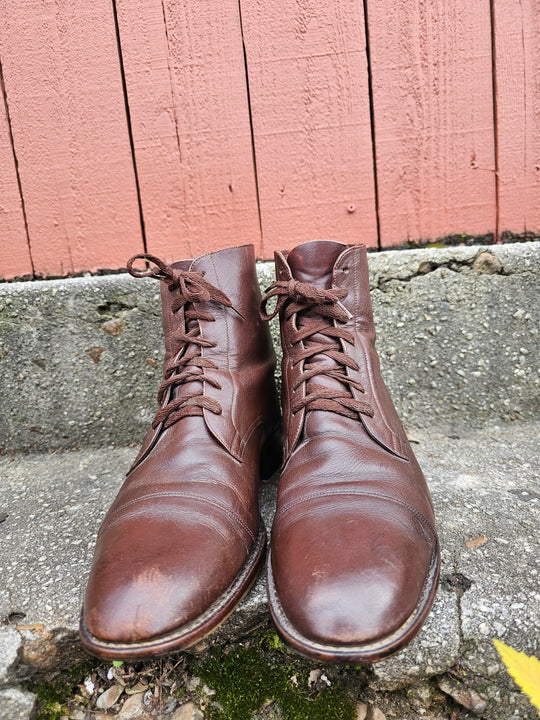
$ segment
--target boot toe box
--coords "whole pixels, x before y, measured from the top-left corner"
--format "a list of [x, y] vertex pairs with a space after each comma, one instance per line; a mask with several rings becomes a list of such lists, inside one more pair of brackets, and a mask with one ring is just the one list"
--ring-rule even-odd
[[139, 643], [163, 636], [187, 625], [206, 611], [228, 587], [241, 567], [246, 557], [242, 544], [228, 540], [207, 525], [197, 524], [185, 524], [181, 527], [172, 522], [146, 520], [144, 533], [140, 533], [133, 523], [121, 523], [99, 540], [87, 588], [83, 612], [83, 621], [88, 633], [103, 642], [116, 643]]
[[284, 613], [293, 627], [305, 637], [317, 643], [342, 646], [375, 642], [396, 632], [412, 614], [420, 601], [435, 551], [418, 521], [407, 513], [383, 506], [379, 503], [373, 508], [341, 508], [338, 516], [330, 511], [307, 513], [277, 534], [272, 546], [272, 571], [277, 594]]

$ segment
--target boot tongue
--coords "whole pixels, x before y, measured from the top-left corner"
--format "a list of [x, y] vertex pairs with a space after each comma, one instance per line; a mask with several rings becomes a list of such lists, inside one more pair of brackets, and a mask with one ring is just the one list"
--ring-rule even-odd
[[310, 241], [302, 244], [293, 249], [287, 256], [287, 262], [291, 271], [293, 278], [299, 281], [311, 284], [323, 289], [331, 288], [333, 267], [338, 257], [346, 248], [344, 244], [331, 241]]

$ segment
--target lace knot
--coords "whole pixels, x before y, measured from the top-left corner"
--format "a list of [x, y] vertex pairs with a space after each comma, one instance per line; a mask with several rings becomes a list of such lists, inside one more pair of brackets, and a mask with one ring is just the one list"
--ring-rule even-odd
[[[261, 302], [260, 314], [263, 320], [269, 320], [273, 318], [280, 312], [287, 301], [294, 303], [294, 307], [288, 316], [299, 309], [306, 309], [307, 307], [328, 305], [333, 306], [338, 305], [334, 312], [336, 319], [348, 320], [349, 315], [339, 303], [340, 299], [346, 297], [347, 291], [340, 288], [322, 289], [310, 284], [301, 282], [294, 279], [277, 281], [265, 290], [266, 295]], [[277, 297], [276, 306], [271, 313], [267, 313], [267, 303], [272, 297]]]
[[[174, 313], [186, 303], [200, 303], [212, 300], [230, 308], [232, 304], [226, 294], [204, 279], [204, 273], [195, 272], [172, 267], [155, 256], [148, 254], [139, 254], [131, 258], [127, 264], [128, 272], [135, 277], [151, 277], [163, 281], [171, 292], [178, 290], [179, 294], [173, 303], [172, 309]], [[157, 269], [150, 268], [145, 271], [138, 270], [132, 266], [136, 259], [141, 259], [154, 264]]]

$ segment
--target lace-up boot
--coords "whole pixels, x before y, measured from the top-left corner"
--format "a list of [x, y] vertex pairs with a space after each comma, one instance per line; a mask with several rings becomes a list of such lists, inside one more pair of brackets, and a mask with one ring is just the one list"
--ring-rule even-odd
[[[426, 618], [435, 595], [439, 569], [439, 551], [432, 506], [427, 486], [380, 374], [370, 297], [366, 248], [333, 242], [316, 241], [302, 244], [287, 254], [279, 252], [275, 255], [277, 281], [268, 290], [261, 309], [265, 320], [279, 312], [283, 353], [283, 383], [284, 459], [267, 569], [270, 610], [281, 635], [301, 654], [320, 661], [373, 662], [397, 651], [413, 638]], [[271, 316], [266, 309], [270, 297], [278, 301]]]
[[239, 602], [254, 581], [264, 555], [265, 529], [258, 510], [258, 481], [263, 447], [266, 442], [265, 473], [270, 474], [280, 460], [275, 433], [280, 421], [274, 383], [275, 358], [268, 329], [259, 316], [260, 293], [256, 277], [253, 246], [226, 249], [169, 265], [152, 256], [136, 256], [153, 264], [149, 270], [135, 271], [133, 258], [127, 266], [132, 274], [160, 279], [165, 342], [164, 379], [159, 392], [159, 409], [141, 449], [99, 531], [79, 629], [84, 646], [93, 653], [106, 658], [131, 659], [154, 656], [191, 646], [218, 626]]

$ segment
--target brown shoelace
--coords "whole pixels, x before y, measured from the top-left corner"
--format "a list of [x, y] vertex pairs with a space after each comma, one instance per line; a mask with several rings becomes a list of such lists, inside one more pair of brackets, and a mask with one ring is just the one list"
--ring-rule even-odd
[[[340, 340], [354, 344], [354, 336], [344, 328], [334, 324], [334, 321], [342, 323], [346, 322], [352, 317], [339, 301], [347, 295], [347, 290], [336, 288], [327, 290], [292, 279], [288, 281], [276, 281], [266, 290], [266, 294], [261, 303], [261, 319], [270, 320], [283, 310], [285, 320], [296, 314], [302, 313], [302, 321], [298, 330], [292, 337], [292, 348], [291, 358], [294, 365], [304, 361], [304, 369], [293, 386], [293, 390], [297, 389], [301, 384], [317, 377], [325, 376], [337, 380], [346, 387], [342, 391], [311, 383], [309, 393], [290, 408], [293, 414], [304, 408], [307, 410], [324, 410], [357, 419], [360, 413], [372, 417], [375, 412], [369, 403], [353, 398], [352, 387], [364, 393], [362, 383], [347, 374], [347, 369], [359, 370], [358, 364], [344, 352]], [[335, 367], [326, 367], [312, 359], [317, 355], [324, 355], [335, 362]], [[267, 313], [267, 303], [272, 297], [276, 297], [276, 306], [271, 313]], [[318, 342], [309, 339], [317, 334], [327, 337], [331, 342]]]
[[[171, 394], [174, 387], [195, 381], [200, 383], [204, 381], [221, 390], [220, 383], [205, 373], [205, 369], [217, 369], [217, 365], [201, 355], [201, 347], [215, 347], [216, 343], [201, 337], [197, 322], [191, 330], [185, 331], [189, 321], [203, 320], [212, 322], [216, 319], [210, 314], [196, 307], [197, 304], [212, 300], [226, 307], [232, 307], [232, 303], [226, 294], [204, 279], [204, 273], [187, 271], [172, 267], [153, 255], [147, 254], [139, 254], [131, 258], [127, 264], [128, 272], [135, 277], [152, 277], [166, 283], [170, 292], [179, 291], [172, 304], [172, 313], [184, 308], [184, 326], [175, 332], [173, 337], [177, 345], [174, 350], [174, 359], [165, 370], [164, 379], [158, 391], [158, 400], [160, 404]], [[203, 415], [203, 408], [220, 415], [223, 409], [217, 401], [204, 395], [202, 388], [198, 391], [187, 393], [166, 403], [157, 413], [152, 424], [154, 428], [163, 422], [165, 429], [185, 416]], [[139, 259], [151, 263], [156, 267], [146, 270], [138, 270], [133, 267], [133, 262]]]

